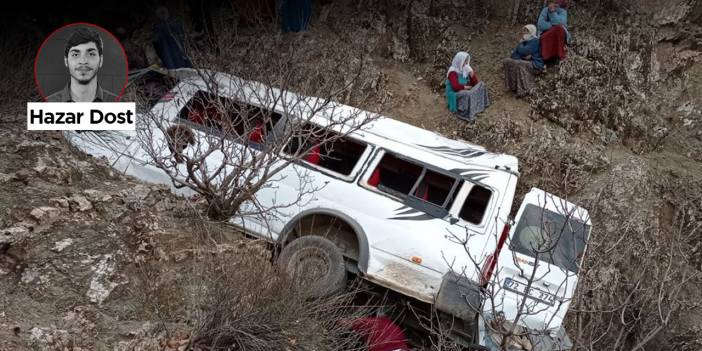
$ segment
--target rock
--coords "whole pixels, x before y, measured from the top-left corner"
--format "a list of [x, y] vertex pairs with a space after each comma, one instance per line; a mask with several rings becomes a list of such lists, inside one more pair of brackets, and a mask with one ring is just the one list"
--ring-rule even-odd
[[608, 145], [616, 142], [619, 140], [618, 136], [616, 132], [608, 128], [604, 128], [603, 134], [601, 135], [601, 139], [605, 145]]
[[15, 179], [15, 174], [10, 174], [0, 173], [0, 184], [6, 183], [14, 179]]
[[53, 207], [46, 206], [42, 206], [34, 209], [30, 212], [30, 216], [35, 219], [42, 224], [46, 222], [52, 221], [58, 217], [61, 211], [60, 209]]
[[112, 254], [105, 254], [93, 269], [94, 272], [90, 282], [90, 287], [86, 294], [92, 303], [97, 303], [99, 306], [108, 297], [111, 292], [118, 284], [109, 280], [109, 279], [113, 274], [116, 268], [116, 263]]
[[44, 172], [47, 168], [47, 164], [45, 163], [43, 158], [39, 158], [37, 162], [37, 164], [33, 169], [35, 172], [40, 173]]
[[30, 178], [34, 176], [34, 172], [30, 170], [26, 169], [20, 169], [19, 171], [15, 172], [15, 179], [20, 181], [26, 184], [28, 183]]
[[58, 253], [62, 252], [65, 248], [69, 246], [73, 243], [73, 239], [69, 238], [61, 240], [55, 243], [54, 247], [51, 248], [51, 250]]
[[[42, 329], [37, 327], [35, 327], [30, 330], [30, 340], [35, 343], [48, 343], [47, 337], [49, 337], [48, 333]], [[51, 342], [53, 341], [52, 339]]]
[[[30, 330], [30, 339], [31, 343], [38, 346], [38, 349], [53, 349], [62, 350], [67, 349], [60, 346], [67, 344], [69, 337], [67, 330], [60, 330], [53, 328], [43, 328], [35, 327]], [[71, 350], [77, 350], [80, 348], [72, 347]]]
[[43, 279], [42, 278], [38, 272], [29, 268], [26, 268], [22, 273], [21, 278], [21, 282], [25, 284], [29, 284], [42, 283]]
[[12, 244], [16, 242], [21, 238], [25, 236], [29, 233], [28, 229], [23, 227], [10, 227], [8, 228], [0, 229], [0, 245], [5, 244]]
[[87, 189], [89, 190], [84, 190], [83, 193], [91, 202], [106, 202], [111, 200], [112, 196], [103, 192], [97, 190], [91, 189]]
[[93, 208], [92, 203], [85, 197], [81, 195], [73, 195], [73, 196], [69, 198], [71, 211], [78, 211], [83, 212], [89, 210]]
[[49, 203], [52, 205], [63, 208], [68, 208], [69, 206], [69, 202], [67, 198], [63, 197], [59, 198], [55, 198], [49, 199]]
[[26, 150], [34, 148], [39, 147], [45, 148], [49, 146], [47, 143], [34, 141], [25, 140], [16, 146], [16, 151], [19, 151]]
[[47, 167], [39, 165], [33, 169], [45, 180], [52, 183], [57, 184], [72, 184], [73, 182], [71, 173], [68, 168], [56, 167]]
[[133, 210], [141, 210], [144, 206], [144, 202], [145, 198], [149, 195], [150, 189], [142, 185], [138, 185], [123, 192], [124, 198], [124, 202], [127, 207]]

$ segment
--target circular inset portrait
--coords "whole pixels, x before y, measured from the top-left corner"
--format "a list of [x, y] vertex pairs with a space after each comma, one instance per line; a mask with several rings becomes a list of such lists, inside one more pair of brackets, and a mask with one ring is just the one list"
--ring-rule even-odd
[[40, 47], [35, 59], [35, 81], [40, 94], [47, 102], [114, 102], [119, 100], [127, 84], [128, 75], [127, 58], [123, 47], [116, 37], [106, 30], [94, 24], [82, 23], [75, 23], [61, 27], [48, 36]]

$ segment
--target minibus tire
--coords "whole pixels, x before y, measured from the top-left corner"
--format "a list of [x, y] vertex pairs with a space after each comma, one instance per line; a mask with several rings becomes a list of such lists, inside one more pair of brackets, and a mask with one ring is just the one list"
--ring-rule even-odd
[[316, 256], [318, 260], [324, 261], [327, 267], [326, 274], [319, 279], [316, 279], [314, 284], [308, 287], [313, 297], [324, 297], [336, 294], [344, 290], [346, 286], [347, 276], [344, 259], [340, 249], [331, 241], [325, 238], [318, 236], [304, 236], [294, 240], [283, 248], [278, 258], [278, 265], [292, 276], [296, 270], [295, 265], [301, 262], [305, 255], [311, 255]]

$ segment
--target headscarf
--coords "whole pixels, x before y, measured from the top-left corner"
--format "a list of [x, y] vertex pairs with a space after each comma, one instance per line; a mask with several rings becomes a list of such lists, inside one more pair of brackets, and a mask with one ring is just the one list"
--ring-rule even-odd
[[522, 41], [527, 41], [533, 39], [538, 38], [536, 26], [532, 24], [528, 24], [524, 26], [528, 31], [529, 32], [528, 34], [524, 34], [523, 37]]
[[470, 64], [470, 55], [466, 52], [458, 52], [454, 57], [450, 68], [447, 73], [447, 78], [450, 73], [453, 72], [460, 74], [466, 79], [473, 70]]

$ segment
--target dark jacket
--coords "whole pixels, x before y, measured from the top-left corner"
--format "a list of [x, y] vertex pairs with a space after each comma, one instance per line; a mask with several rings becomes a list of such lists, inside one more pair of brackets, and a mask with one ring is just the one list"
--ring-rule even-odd
[[528, 56], [531, 56], [531, 61], [534, 68], [538, 70], [544, 70], [544, 63], [541, 54], [540, 45], [540, 41], [538, 38], [534, 38], [527, 41], [521, 41], [517, 46], [513, 52], [511, 56], [512, 59], [524, 59]]
[[[70, 91], [70, 81], [64, 88], [50, 95], [46, 98], [48, 102], [73, 102]], [[113, 102], [117, 101], [117, 95], [114, 94], [106, 90], [102, 89], [100, 85], [98, 84], [95, 98], [92, 102]]]

